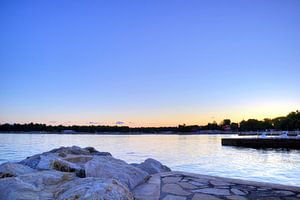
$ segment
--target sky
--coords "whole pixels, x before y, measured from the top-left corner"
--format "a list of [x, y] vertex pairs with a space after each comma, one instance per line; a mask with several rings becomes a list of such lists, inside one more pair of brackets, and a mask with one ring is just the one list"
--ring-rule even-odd
[[238, 122], [244, 119], [255, 118], [259, 119], [276, 117], [285, 115], [300, 108], [300, 0], [202, 0], [124, 0], [120, 1], [88, 0], [84, 1], [70, 0], [29, 0], [25, 1], [1, 0], [0, 8], [0, 123], [26, 123], [31, 122], [51, 124], [106, 125], [151, 126], [175, 126], [179, 124], [203, 124], [214, 121], [219, 122], [226, 117]]

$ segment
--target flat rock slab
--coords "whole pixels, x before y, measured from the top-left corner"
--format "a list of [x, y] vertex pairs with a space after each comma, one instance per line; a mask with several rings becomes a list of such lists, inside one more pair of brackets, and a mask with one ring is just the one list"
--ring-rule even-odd
[[222, 181], [210, 181], [211, 184], [215, 186], [229, 186], [234, 184], [228, 182]]
[[179, 182], [182, 178], [183, 177], [166, 177], [162, 179], [163, 183], [167, 184], [168, 183], [175, 183]]
[[238, 189], [234, 188], [230, 190], [232, 191], [231, 192], [237, 195], [245, 195], [246, 193]]
[[226, 198], [230, 200], [247, 200], [245, 197], [236, 195], [231, 195], [233, 196], [227, 196]]
[[173, 194], [177, 195], [186, 196], [190, 195], [191, 193], [185, 190], [177, 184], [171, 183], [173, 184], [166, 184], [162, 186], [162, 192], [167, 193]]
[[216, 197], [216, 196], [211, 195], [203, 194], [196, 193], [192, 198], [192, 200], [221, 200], [221, 199]]
[[202, 193], [216, 195], [221, 195], [225, 196], [230, 195], [230, 193], [228, 189], [224, 189], [212, 188], [206, 188], [204, 189], [203, 189], [193, 190], [198, 193]]
[[182, 188], [187, 189], [197, 189], [198, 187], [197, 186], [192, 184], [193, 183], [184, 182], [180, 182], [178, 183]]
[[167, 196], [162, 199], [165, 200], [186, 200], [187, 198], [186, 197], [171, 195], [167, 195]]
[[136, 199], [143, 200], [156, 200], [160, 198], [160, 189], [161, 185], [160, 176], [156, 175], [153, 175], [147, 182], [135, 188], [133, 192]]
[[146, 183], [136, 188], [136, 199], [139, 200], [220, 200], [224, 199], [231, 200], [245, 200], [249, 199], [274, 200], [289, 200], [300, 199], [300, 187], [291, 186], [267, 183], [256, 182], [218, 177], [181, 172], [172, 171], [153, 175]]

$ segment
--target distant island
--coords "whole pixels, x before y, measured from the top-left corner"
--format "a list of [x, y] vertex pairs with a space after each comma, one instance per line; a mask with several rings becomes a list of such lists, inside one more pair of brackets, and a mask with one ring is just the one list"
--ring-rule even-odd
[[15, 132], [33, 132], [56, 133], [74, 134], [77, 133], [93, 133], [97, 134], [112, 133], [128, 134], [151, 133], [176, 134], [181, 133], [181, 134], [204, 133], [232, 133], [252, 131], [264, 131], [268, 130], [285, 131], [291, 131], [300, 130], [300, 113], [298, 110], [294, 112], [290, 112], [287, 116], [274, 118], [275, 119], [266, 118], [262, 120], [253, 119], [243, 120], [239, 123], [233, 122], [229, 119], [224, 119], [221, 123], [213, 122], [203, 126], [197, 125], [185, 125], [185, 124], [172, 127], [140, 127], [118, 126], [87, 125], [83, 126], [74, 125], [70, 126], [59, 125], [55, 126], [43, 124], [36, 123], [18, 124], [10, 124], [6, 123], [4, 124], [0, 124], [0, 132], [4, 133]]

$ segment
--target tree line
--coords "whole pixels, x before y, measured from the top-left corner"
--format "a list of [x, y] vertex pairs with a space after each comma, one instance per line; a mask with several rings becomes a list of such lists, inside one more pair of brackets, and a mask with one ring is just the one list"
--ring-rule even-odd
[[253, 119], [243, 120], [239, 123], [233, 122], [229, 119], [224, 119], [221, 123], [213, 122], [203, 126], [195, 125], [187, 125], [183, 124], [176, 127], [140, 127], [118, 126], [100, 126], [96, 125], [82, 126], [75, 125], [71, 126], [67, 126], [61, 125], [55, 126], [43, 124], [34, 123], [22, 124], [0, 124], [0, 132], [24, 132], [35, 131], [39, 132], [43, 131], [50, 132], [63, 132], [66, 130], [71, 130], [75, 132], [85, 132], [89, 133], [106, 132], [134, 133], [151, 133], [168, 132], [173, 133], [180, 132], [184, 133], [191, 132], [195, 132], [203, 130], [235, 131], [254, 131], [277, 130], [286, 130], [290, 131], [295, 130], [300, 130], [300, 113], [297, 109], [297, 111], [289, 113], [288, 115], [283, 117], [279, 117], [272, 119], [266, 118], [262, 120]]

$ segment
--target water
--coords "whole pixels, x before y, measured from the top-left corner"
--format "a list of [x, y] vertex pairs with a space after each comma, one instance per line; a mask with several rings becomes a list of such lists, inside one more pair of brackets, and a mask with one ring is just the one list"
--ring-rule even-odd
[[149, 157], [155, 158], [168, 166], [173, 170], [178, 170], [203, 174], [250, 180], [276, 183], [300, 186], [300, 150], [294, 150], [287, 151], [283, 150], [260, 150], [245, 148], [227, 147], [221, 145], [221, 137], [230, 137], [232, 136], [209, 135], [190, 135], [186, 136], [180, 135], [76, 135], [22, 134], [0, 134], [0, 163], [8, 161], [19, 161], [31, 155], [43, 152], [62, 146], [70, 146], [75, 145], [83, 147], [92, 146], [101, 151], [107, 151], [112, 153], [114, 157], [124, 160], [130, 163], [137, 162], [141, 162]]

